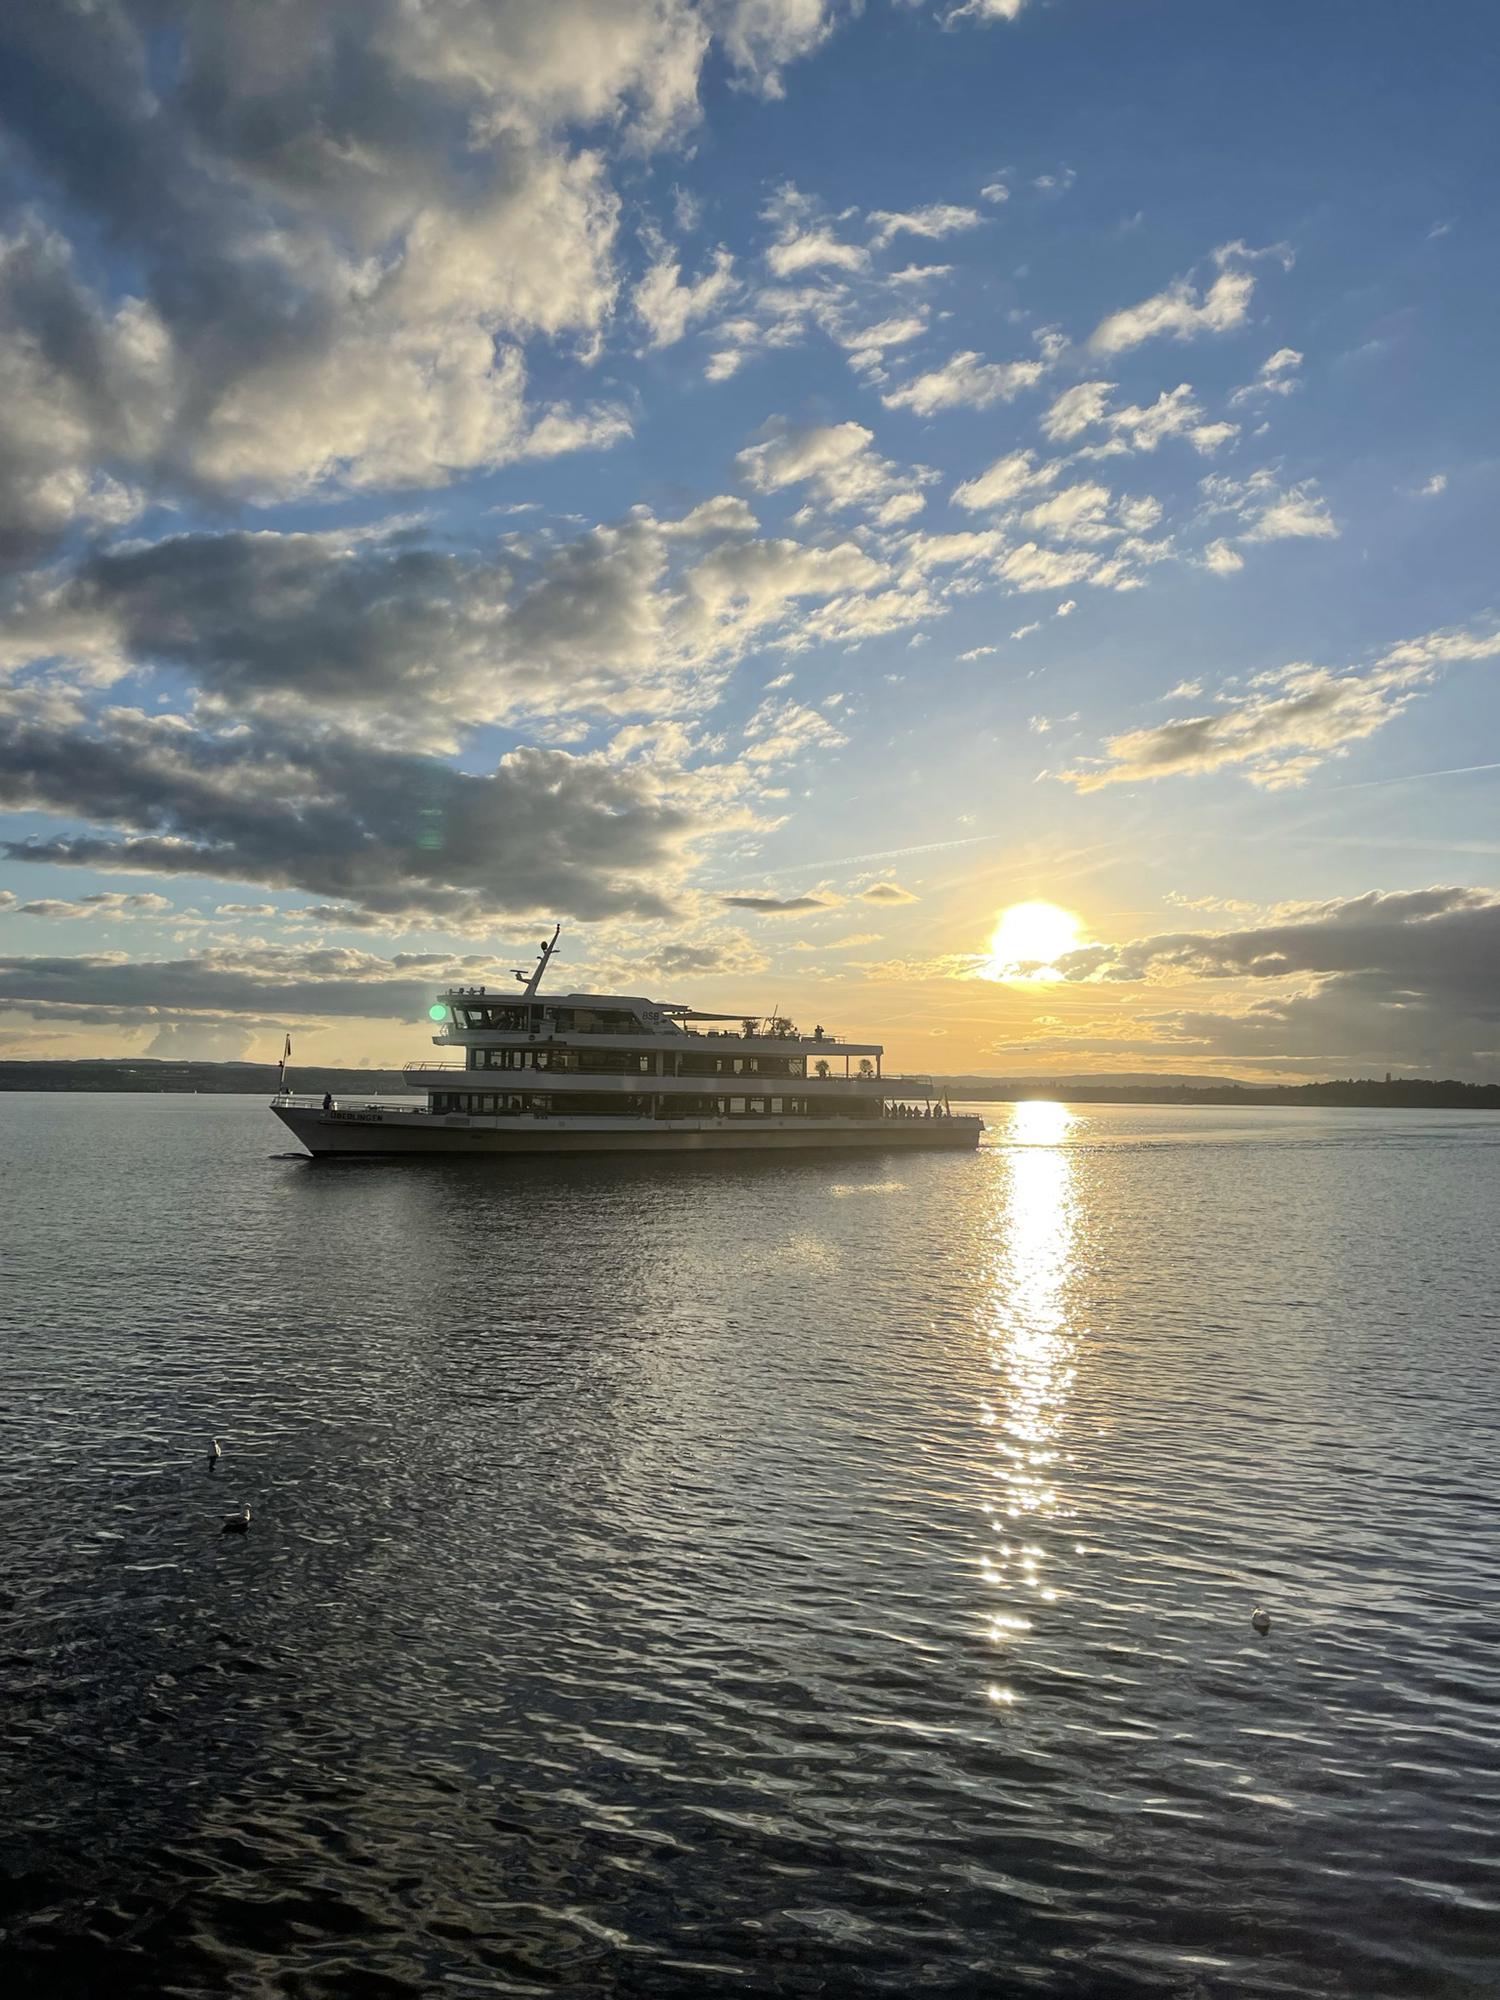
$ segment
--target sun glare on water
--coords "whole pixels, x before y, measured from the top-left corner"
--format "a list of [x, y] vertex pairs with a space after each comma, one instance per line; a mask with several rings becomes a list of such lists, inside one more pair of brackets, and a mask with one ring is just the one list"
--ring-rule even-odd
[[990, 942], [988, 958], [981, 968], [981, 976], [991, 981], [1051, 981], [1060, 978], [1055, 962], [1078, 945], [1080, 926], [1076, 915], [1046, 901], [1033, 901], [1010, 906], [1001, 915]]

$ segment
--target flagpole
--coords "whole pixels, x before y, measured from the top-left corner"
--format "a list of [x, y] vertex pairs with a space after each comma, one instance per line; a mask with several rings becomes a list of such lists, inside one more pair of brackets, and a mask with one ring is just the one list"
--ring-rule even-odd
[[284, 1046], [279, 1066], [278, 1097], [286, 1095], [286, 1073], [292, 1050], [290, 1032], [285, 1035]]

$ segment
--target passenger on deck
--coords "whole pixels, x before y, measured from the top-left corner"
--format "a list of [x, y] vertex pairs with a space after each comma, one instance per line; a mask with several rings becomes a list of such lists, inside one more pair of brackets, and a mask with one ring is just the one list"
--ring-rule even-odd
[[322, 1101], [322, 1110], [326, 1113], [332, 1110], [334, 1101], [331, 1092], [325, 1092]]

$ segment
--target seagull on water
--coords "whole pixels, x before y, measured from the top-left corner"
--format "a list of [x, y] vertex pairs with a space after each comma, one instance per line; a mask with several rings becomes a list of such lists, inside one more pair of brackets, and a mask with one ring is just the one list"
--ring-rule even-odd
[[221, 1533], [228, 1534], [247, 1534], [251, 1518], [251, 1508], [247, 1503], [239, 1514], [225, 1516]]
[[222, 1448], [217, 1438], [212, 1438], [208, 1455], [208, 1466], [211, 1471], [215, 1470], [218, 1462], [222, 1457]]
[[1270, 1614], [1263, 1608], [1258, 1606], [1252, 1614], [1251, 1623], [1257, 1634], [1264, 1636], [1269, 1632], [1271, 1624]]

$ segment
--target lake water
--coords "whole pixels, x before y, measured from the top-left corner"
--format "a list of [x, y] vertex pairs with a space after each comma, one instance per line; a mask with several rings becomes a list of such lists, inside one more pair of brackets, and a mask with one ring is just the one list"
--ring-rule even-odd
[[[1468, 1114], [995, 1106], [978, 1156], [311, 1164], [295, 1157], [259, 1099], [0, 1096], [0, 1985], [8, 1994], [465, 1995], [1493, 1995], [1500, 1990], [1500, 1119]], [[250, 1533], [222, 1537], [222, 1515], [248, 1501]]]

